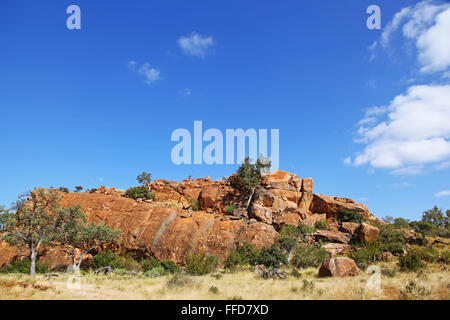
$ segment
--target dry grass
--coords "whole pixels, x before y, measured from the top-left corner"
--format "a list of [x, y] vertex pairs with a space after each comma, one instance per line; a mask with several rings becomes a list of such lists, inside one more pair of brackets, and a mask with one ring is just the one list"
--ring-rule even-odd
[[0, 299], [150, 299], [159, 300], [182, 299], [269, 299], [294, 299], [298, 300], [307, 299], [333, 299], [435, 299], [448, 300], [450, 288], [450, 272], [436, 266], [429, 269], [425, 274], [409, 273], [398, 273], [393, 277], [381, 275], [381, 293], [367, 289], [368, 273], [357, 277], [341, 278], [317, 278], [317, 269], [308, 269], [301, 271], [301, 276], [296, 278], [291, 276], [284, 280], [264, 280], [249, 271], [244, 271], [233, 273], [225, 273], [220, 276], [208, 275], [197, 277], [180, 276], [174, 279], [172, 275], [156, 278], [110, 275], [112, 276], [97, 276], [89, 274], [82, 277], [79, 287], [70, 275], [62, 275], [56, 278], [49, 279], [40, 274], [34, 279], [24, 275], [11, 274], [7, 275], [0, 275]]

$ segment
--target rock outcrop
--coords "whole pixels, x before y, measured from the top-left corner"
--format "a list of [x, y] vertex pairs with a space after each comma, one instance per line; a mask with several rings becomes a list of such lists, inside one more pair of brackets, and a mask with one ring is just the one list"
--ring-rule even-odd
[[326, 258], [319, 269], [319, 277], [339, 277], [356, 276], [361, 274], [361, 272], [352, 259], [345, 257], [337, 257], [333, 258]]
[[[235, 190], [231, 185], [231, 181], [213, 181], [209, 178], [203, 179], [189, 179], [179, 182], [157, 180], [149, 185], [156, 196], [156, 201], [139, 199], [135, 200], [125, 197], [122, 191], [100, 187], [94, 192], [79, 192], [63, 194], [62, 206], [80, 204], [89, 221], [100, 222], [122, 230], [119, 242], [115, 250], [122, 251], [131, 251], [143, 256], [155, 256], [159, 259], [183, 263], [186, 254], [197, 251], [204, 251], [218, 256], [219, 261], [223, 261], [229, 251], [237, 245], [249, 242], [261, 247], [272, 245], [280, 229], [286, 225], [297, 225], [301, 222], [312, 226], [319, 220], [328, 220], [331, 230], [319, 230], [310, 241], [321, 240], [343, 245], [326, 247], [331, 252], [343, 252], [348, 249], [347, 245], [356, 235], [355, 226], [348, 223], [340, 223], [339, 218], [342, 213], [349, 210], [361, 213], [366, 221], [377, 221], [365, 205], [356, 203], [350, 199], [325, 196], [313, 193], [313, 180], [309, 178], [302, 179], [297, 175], [282, 171], [276, 171], [263, 176], [261, 186], [256, 189], [250, 207], [246, 207], [248, 195]], [[60, 248], [52, 247], [41, 253], [41, 260], [48, 262], [52, 267], [71, 263]], [[0, 268], [20, 256], [18, 250], [0, 242]], [[375, 235], [365, 226], [361, 234], [364, 239]], [[200, 210], [196, 211], [190, 208], [192, 199], [198, 200]], [[231, 206], [233, 210], [226, 210]]]

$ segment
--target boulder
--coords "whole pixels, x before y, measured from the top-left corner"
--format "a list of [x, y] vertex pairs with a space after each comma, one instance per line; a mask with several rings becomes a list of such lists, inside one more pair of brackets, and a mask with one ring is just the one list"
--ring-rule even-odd
[[205, 209], [211, 208], [215, 205], [219, 189], [217, 185], [213, 185], [202, 188], [200, 193], [199, 196], [200, 208], [203, 210], [207, 210]]
[[272, 210], [269, 208], [267, 208], [255, 203], [254, 202], [251, 206], [251, 217], [253, 217], [257, 219], [257, 220], [268, 224], [272, 224]]
[[277, 225], [280, 230], [283, 226], [288, 225], [298, 226], [299, 223], [302, 219], [299, 213], [300, 212], [295, 212], [285, 211], [276, 215], [273, 219], [273, 224]]
[[346, 211], [354, 211], [363, 215], [365, 220], [378, 220], [373, 216], [365, 205], [347, 201], [350, 199], [343, 201], [344, 198], [332, 197], [318, 194], [314, 194], [309, 210], [314, 213], [326, 213], [327, 217], [335, 220], [339, 220], [341, 214]]
[[376, 227], [368, 224], [363, 222], [358, 230], [358, 238], [363, 241], [369, 242], [374, 240], [378, 238], [380, 234], [380, 230]]
[[356, 235], [360, 225], [359, 223], [349, 222], [343, 222], [340, 227], [340, 231], [351, 234], [352, 235]]
[[382, 259], [386, 261], [391, 260], [393, 258], [393, 254], [390, 252], [384, 252], [382, 255]]
[[313, 192], [313, 179], [311, 178], [304, 178], [302, 184], [302, 192], [306, 192], [311, 193]]
[[292, 190], [296, 190], [290, 186], [289, 183], [292, 177], [292, 174], [288, 172], [284, 171], [273, 171], [269, 174], [267, 174], [263, 175], [262, 180], [262, 185], [272, 188], [279, 189]]
[[317, 230], [316, 232], [312, 234], [316, 240], [316, 241], [320, 239], [326, 241], [330, 242], [347, 244], [350, 242], [350, 238], [348, 235], [338, 231], [328, 230]]
[[336, 257], [332, 258], [326, 258], [322, 264], [319, 269], [319, 277], [338, 277], [357, 276], [361, 274], [361, 272], [352, 259], [345, 257]]
[[294, 191], [300, 192], [301, 190], [302, 184], [302, 180], [298, 175], [294, 174], [289, 181], [289, 185], [293, 187], [296, 190]]

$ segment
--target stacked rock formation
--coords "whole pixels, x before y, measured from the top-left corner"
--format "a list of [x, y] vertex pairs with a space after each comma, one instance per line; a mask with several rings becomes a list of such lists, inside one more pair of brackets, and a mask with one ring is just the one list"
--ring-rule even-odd
[[[152, 191], [156, 194], [156, 201], [127, 198], [118, 190], [101, 187], [94, 193], [80, 192], [63, 194], [62, 206], [80, 204], [89, 221], [102, 222], [122, 230], [119, 244], [115, 249], [122, 252], [131, 251], [141, 256], [154, 256], [162, 260], [171, 260], [182, 264], [187, 253], [199, 251], [217, 255], [220, 261], [224, 260], [230, 250], [238, 244], [252, 243], [259, 247], [272, 245], [280, 229], [285, 225], [297, 225], [301, 222], [313, 226], [317, 220], [326, 219], [329, 226], [328, 230], [318, 230], [311, 241], [322, 239], [329, 243], [324, 246], [332, 255], [350, 251], [349, 241], [357, 237], [369, 240], [378, 235], [372, 226], [339, 222], [339, 216], [346, 211], [354, 211], [360, 213], [366, 221], [377, 221], [366, 206], [347, 198], [331, 197], [313, 193], [313, 181], [310, 177], [302, 179], [297, 175], [282, 171], [275, 171], [262, 177], [261, 186], [257, 188], [250, 206], [246, 208], [248, 196], [233, 189], [230, 181], [212, 181], [209, 177], [205, 179], [189, 179], [179, 182], [157, 180], [151, 184]], [[52, 267], [70, 265], [70, 260], [61, 248], [51, 247], [41, 252], [41, 261], [48, 263]], [[20, 256], [18, 250], [0, 242], [0, 268]], [[194, 212], [191, 207], [192, 198], [198, 200], [199, 210]]]

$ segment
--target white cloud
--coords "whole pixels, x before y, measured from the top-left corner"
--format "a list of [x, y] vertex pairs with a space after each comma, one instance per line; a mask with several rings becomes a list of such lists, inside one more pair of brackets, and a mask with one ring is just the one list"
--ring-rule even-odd
[[[445, 72], [450, 66], [450, 39], [449, 35], [450, 25], [450, 3], [440, 3], [430, 0], [425, 0], [413, 6], [403, 8], [395, 14], [392, 20], [386, 25], [379, 41], [380, 45], [385, 49], [389, 47], [393, 36], [399, 29], [404, 38], [414, 43], [417, 50], [417, 54], [418, 60], [421, 66], [421, 72], [425, 73], [438, 72]], [[372, 54], [370, 59], [373, 60], [378, 42], [374, 42], [369, 48]]]
[[370, 108], [366, 112], [365, 118], [359, 122], [360, 124], [355, 141], [366, 145], [363, 151], [356, 155], [352, 163], [357, 166], [368, 164], [373, 168], [389, 169], [395, 174], [415, 174], [420, 173], [426, 164], [437, 163], [442, 163], [450, 160], [450, 85], [422, 85], [409, 87], [406, 94], [395, 97], [388, 106]]
[[441, 191], [435, 194], [434, 196], [438, 198], [438, 197], [449, 196], [450, 196], [450, 190], [444, 190], [442, 191]]
[[211, 36], [207, 37], [199, 34], [194, 31], [188, 36], [183, 36], [179, 38], [177, 42], [183, 52], [189, 55], [195, 56], [199, 57], [204, 58], [208, 52], [214, 44], [214, 40]]
[[157, 69], [153, 67], [147, 62], [138, 67], [138, 63], [135, 61], [129, 61], [128, 65], [130, 69], [131, 69], [141, 75], [144, 76], [146, 83], [149, 85], [158, 80], [159, 80], [160, 76], [160, 70]]
[[352, 163], [351, 157], [347, 157], [343, 159], [344, 164], [349, 165]]

